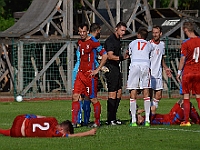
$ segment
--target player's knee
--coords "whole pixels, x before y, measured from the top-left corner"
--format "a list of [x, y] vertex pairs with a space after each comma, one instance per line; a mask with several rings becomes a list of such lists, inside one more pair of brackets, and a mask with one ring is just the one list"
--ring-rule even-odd
[[80, 96], [79, 94], [73, 94], [72, 99], [72, 101], [78, 101]]
[[98, 99], [96, 98], [92, 98], [94, 99], [91, 99], [92, 104], [94, 104], [98, 102]]

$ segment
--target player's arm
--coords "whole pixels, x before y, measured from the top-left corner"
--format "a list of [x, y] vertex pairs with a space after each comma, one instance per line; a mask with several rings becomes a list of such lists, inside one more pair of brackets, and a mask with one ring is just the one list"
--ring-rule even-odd
[[181, 81], [180, 80], [181, 72], [182, 72], [185, 61], [185, 56], [181, 56], [180, 61], [178, 68], [178, 73], [176, 78], [180, 83]]
[[108, 51], [107, 55], [108, 53], [108, 59], [111, 60], [119, 61], [120, 60], [120, 56], [118, 56], [114, 55], [114, 52], [112, 51]]
[[108, 56], [107, 55], [106, 51], [103, 49], [101, 50], [104, 52], [100, 52], [100, 54], [102, 57], [102, 58], [99, 65], [96, 70], [99, 71], [105, 64]]
[[162, 67], [165, 69], [166, 73], [166, 74], [168, 77], [172, 77], [172, 73], [171, 75], [172, 70], [169, 68], [168, 67], [165, 62], [164, 57], [162, 57], [162, 61], [161, 64], [162, 62]]
[[84, 132], [83, 132], [72, 134], [68, 134], [68, 137], [81, 137], [88, 136], [92, 136], [96, 134], [96, 130], [98, 129], [95, 128], [88, 131]]
[[110, 60], [119, 61], [123, 61], [125, 59], [123, 55], [118, 56], [114, 55], [114, 50], [113, 52], [114, 48], [113, 41], [111, 40], [105, 42], [108, 43], [106, 49], [109, 61]]
[[96, 49], [98, 53], [99, 51], [99, 53], [102, 57], [102, 58], [99, 65], [98, 66], [94, 71], [92, 71], [91, 75], [96, 75], [101, 69], [105, 64], [107, 59], [107, 53], [104, 48], [100, 45], [100, 47], [99, 45]]
[[146, 111], [143, 109], [138, 109], [137, 113], [140, 114]]
[[37, 118], [46, 118], [46, 116], [43, 116], [37, 115]]

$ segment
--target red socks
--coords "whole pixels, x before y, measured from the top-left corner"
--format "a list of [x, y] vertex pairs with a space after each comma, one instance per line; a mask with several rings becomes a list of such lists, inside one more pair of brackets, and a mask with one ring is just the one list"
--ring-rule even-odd
[[95, 123], [99, 126], [100, 124], [100, 119], [101, 109], [101, 105], [99, 101], [97, 103], [93, 104], [94, 110]]
[[10, 136], [10, 129], [5, 130], [7, 129], [0, 129], [0, 134], [2, 134], [6, 136]]
[[77, 123], [78, 112], [80, 108], [80, 104], [79, 101], [74, 101], [76, 102], [72, 102], [72, 123], [75, 124]]
[[185, 119], [184, 117], [185, 121], [185, 122], [189, 122], [189, 118], [190, 108], [190, 100], [188, 99], [184, 99], [184, 113]]
[[200, 122], [200, 117], [195, 108], [193, 107], [195, 106], [191, 107], [190, 114], [191, 121], [196, 124], [199, 124]]

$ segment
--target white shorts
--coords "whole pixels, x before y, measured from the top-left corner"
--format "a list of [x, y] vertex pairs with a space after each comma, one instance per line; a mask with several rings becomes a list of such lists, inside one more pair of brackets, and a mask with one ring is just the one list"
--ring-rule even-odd
[[127, 85], [127, 89], [131, 90], [132, 89], [140, 89], [151, 88], [150, 81], [150, 70], [148, 66], [134, 65], [132, 65], [131, 67], [130, 65], [128, 78]]
[[154, 90], [162, 90], [163, 88], [163, 82], [162, 78], [157, 78], [151, 77], [151, 88]]

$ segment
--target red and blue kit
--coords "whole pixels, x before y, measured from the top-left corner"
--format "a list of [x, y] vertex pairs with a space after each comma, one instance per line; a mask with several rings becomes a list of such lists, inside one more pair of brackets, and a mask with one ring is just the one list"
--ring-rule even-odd
[[57, 127], [58, 123], [56, 119], [57, 118], [52, 117], [42, 118], [37, 118], [37, 116], [36, 115], [32, 115], [26, 114], [28, 115], [20, 115], [16, 117], [13, 123], [12, 127], [10, 131], [10, 136], [15, 137], [62, 137], [66, 136], [59, 132], [56, 127]]
[[95, 59], [97, 59], [97, 55], [98, 53], [101, 55], [105, 54], [106, 52], [103, 48], [99, 49], [100, 43], [99, 41], [92, 37], [89, 40], [85, 41], [79, 40], [78, 43], [80, 54], [80, 62], [79, 71], [78, 71], [74, 85], [74, 88], [73, 93], [84, 94], [87, 96], [89, 96], [91, 98], [96, 98], [97, 96], [97, 89], [98, 79], [97, 75], [95, 76], [90, 76], [91, 72], [91, 71], [96, 69]]
[[181, 56], [185, 56], [185, 62], [182, 74], [182, 90], [183, 94], [187, 94], [191, 92], [191, 89], [193, 94], [200, 94], [200, 71], [199, 73], [200, 67], [200, 46], [200, 37], [196, 37], [194, 38], [190, 38], [186, 40], [182, 43], [181, 50]]
[[[181, 104], [177, 103], [173, 106], [173, 107], [168, 114], [155, 114], [151, 115], [151, 124], [154, 125], [179, 125], [183, 120], [184, 122], [184, 109], [183, 109]], [[191, 121], [192, 122], [196, 124], [199, 124], [200, 120], [200, 119], [199, 115], [196, 110], [192, 104], [189, 105], [191, 105], [189, 117], [190, 117]]]

